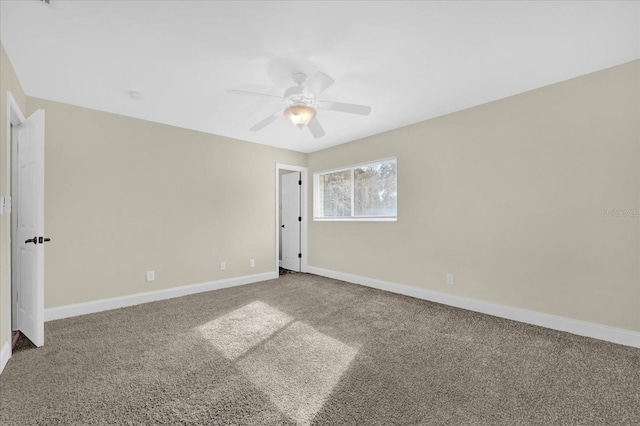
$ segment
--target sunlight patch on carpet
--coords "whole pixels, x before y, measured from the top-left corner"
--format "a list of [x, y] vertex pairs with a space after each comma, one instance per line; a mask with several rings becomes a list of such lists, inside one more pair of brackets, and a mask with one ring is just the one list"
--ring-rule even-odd
[[310, 424], [327, 399], [354, 358], [358, 351], [339, 341], [316, 330], [312, 327], [301, 322], [295, 322], [238, 361], [238, 365], [252, 383], [267, 395], [280, 411], [298, 424]]
[[262, 302], [255, 301], [198, 327], [199, 333], [227, 358], [235, 362], [248, 380], [267, 396], [281, 412], [295, 422], [303, 425], [310, 424], [325, 402], [356, 355], [358, 350], [318, 331], [314, 328]]
[[196, 328], [217, 350], [219, 350], [227, 359], [234, 360], [253, 347], [257, 345], [294, 320], [293, 318], [265, 303], [255, 301]]

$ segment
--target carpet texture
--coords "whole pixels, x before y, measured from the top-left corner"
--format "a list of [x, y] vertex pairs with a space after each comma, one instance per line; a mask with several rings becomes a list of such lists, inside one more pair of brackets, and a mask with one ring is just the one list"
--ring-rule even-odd
[[274, 425], [312, 424], [350, 425], [640, 425], [640, 350], [484, 315], [308, 274], [286, 274], [275, 280], [45, 323], [46, 345], [41, 348], [26, 348], [15, 353], [0, 378], [0, 425], [131, 424]]

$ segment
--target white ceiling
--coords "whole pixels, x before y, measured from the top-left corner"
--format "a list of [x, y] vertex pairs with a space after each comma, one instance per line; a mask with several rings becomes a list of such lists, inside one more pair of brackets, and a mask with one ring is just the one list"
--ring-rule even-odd
[[[0, 1], [0, 37], [27, 95], [304, 152], [311, 152], [498, 99], [640, 58], [640, 1], [491, 2], [309, 1], [71, 1], [51, 0], [50, 6], [36, 0]], [[306, 129], [298, 130], [283, 116], [258, 133], [247, 130], [281, 105], [277, 99], [247, 97], [227, 92], [232, 88], [280, 95], [292, 84], [291, 73], [302, 71], [312, 76], [318, 69], [332, 76], [337, 82], [324, 93], [321, 99], [372, 105], [372, 114], [367, 117], [322, 110], [317, 115], [327, 135], [315, 140]], [[131, 91], [142, 93], [138, 100], [129, 95]]]

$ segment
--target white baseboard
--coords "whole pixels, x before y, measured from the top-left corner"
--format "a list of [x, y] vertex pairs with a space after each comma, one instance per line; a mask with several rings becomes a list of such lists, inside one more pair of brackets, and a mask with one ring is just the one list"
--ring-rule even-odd
[[45, 309], [44, 314], [45, 321], [48, 321], [93, 313], [161, 300], [231, 287], [279, 278], [279, 272], [270, 272], [233, 278], [159, 290], [87, 302]]
[[640, 348], [640, 332], [636, 332], [554, 315], [537, 312], [448, 294], [394, 283], [311, 266], [306, 269], [310, 273], [408, 296], [508, 319], [561, 331], [611, 342], [618, 344]]
[[9, 336], [9, 341], [5, 342], [2, 346], [2, 348], [0, 351], [0, 372], [1, 374], [12, 355], [11, 340], [11, 336]]

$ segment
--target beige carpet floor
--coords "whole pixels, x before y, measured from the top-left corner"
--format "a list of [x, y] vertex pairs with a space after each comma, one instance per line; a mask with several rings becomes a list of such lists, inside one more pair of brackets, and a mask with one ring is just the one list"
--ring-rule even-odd
[[0, 425], [131, 424], [274, 425], [306, 424], [353, 425], [640, 425], [640, 350], [527, 325], [311, 275], [289, 273], [276, 280], [51, 322], [45, 324], [46, 346], [17, 351], [0, 377]]

